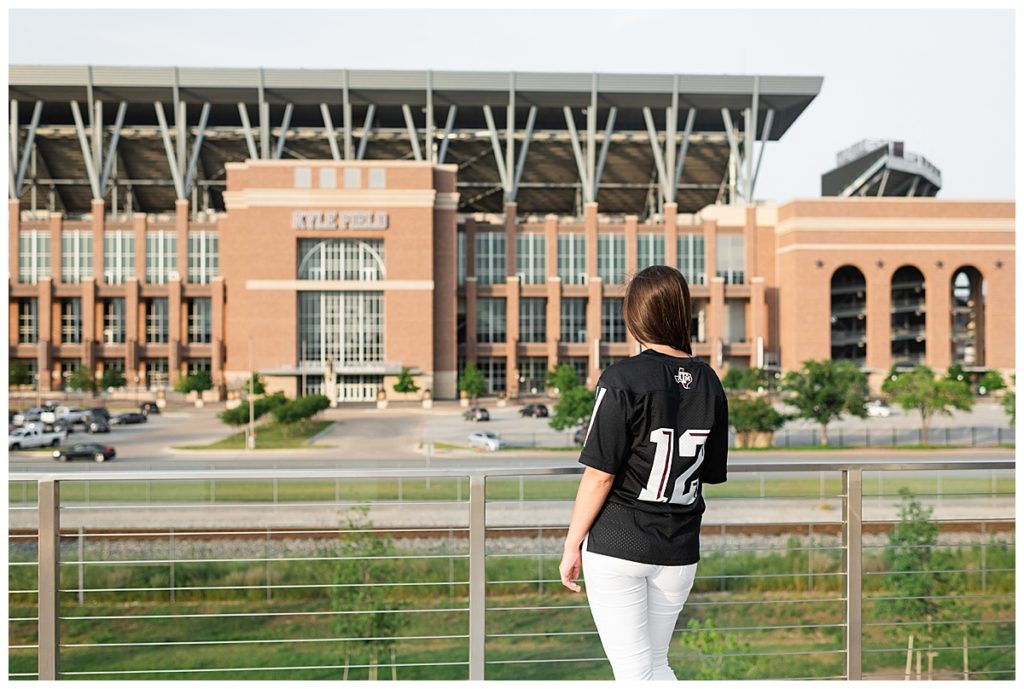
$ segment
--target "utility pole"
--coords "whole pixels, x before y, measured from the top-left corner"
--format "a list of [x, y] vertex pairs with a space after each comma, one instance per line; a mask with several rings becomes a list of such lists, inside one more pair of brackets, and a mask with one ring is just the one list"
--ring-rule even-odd
[[249, 392], [248, 396], [249, 406], [249, 430], [247, 448], [251, 450], [255, 448], [254, 411], [254, 396], [255, 384], [253, 370], [253, 342], [251, 334], [248, 339], [249, 373]]

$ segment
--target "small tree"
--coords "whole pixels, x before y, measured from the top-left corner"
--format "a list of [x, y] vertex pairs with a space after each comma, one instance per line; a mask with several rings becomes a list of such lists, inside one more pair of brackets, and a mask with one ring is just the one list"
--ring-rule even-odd
[[748, 434], [755, 432], [774, 432], [783, 426], [789, 417], [777, 411], [770, 402], [764, 399], [750, 399], [735, 397], [729, 400], [729, 423], [735, 430], [738, 437], [746, 441]]
[[554, 406], [553, 415], [549, 422], [549, 426], [554, 429], [560, 431], [581, 425], [589, 419], [593, 411], [595, 400], [594, 392], [582, 386], [575, 386], [561, 392], [559, 399]]
[[319, 412], [329, 407], [329, 400], [326, 396], [317, 394], [301, 397], [277, 406], [271, 410], [277, 423], [285, 424], [294, 423], [310, 418]]
[[121, 369], [110, 367], [105, 367], [100, 380], [100, 386], [103, 390], [114, 388], [122, 388], [128, 383]]
[[947, 379], [959, 381], [963, 382], [968, 380], [966, 372], [961, 364], [957, 363], [948, 367], [946, 374]]
[[97, 382], [94, 373], [90, 367], [80, 366], [73, 371], [68, 379], [67, 386], [70, 389], [88, 392], [94, 395], [97, 390]]
[[404, 367], [403, 367], [400, 372], [397, 383], [393, 387], [393, 391], [400, 393], [414, 393], [420, 389], [415, 383], [409, 369]]
[[[253, 421], [267, 413], [288, 402], [283, 393], [279, 391], [271, 395], [254, 400], [253, 405]], [[217, 416], [226, 424], [237, 426], [249, 423], [249, 403], [244, 401], [237, 407], [222, 412]]]
[[721, 381], [725, 389], [731, 391], [755, 391], [760, 388], [769, 389], [773, 376], [764, 368], [749, 368], [730, 367]]
[[845, 413], [862, 418], [868, 416], [865, 407], [868, 391], [866, 376], [850, 361], [805, 360], [801, 371], [789, 371], [784, 377], [782, 387], [792, 395], [786, 401], [797, 408], [796, 418], [807, 418], [821, 425], [821, 445], [827, 445], [827, 424]]
[[560, 395], [567, 391], [580, 385], [579, 377], [575, 369], [572, 365], [562, 363], [546, 373], [546, 383], [549, 388], [556, 389]]
[[464, 368], [458, 382], [458, 389], [465, 392], [470, 399], [474, 400], [485, 393], [487, 389], [486, 381], [481, 371], [477, 368], [473, 362], [468, 362]]
[[251, 394], [256, 395], [263, 395], [266, 391], [265, 381], [261, 375], [255, 372], [250, 379], [246, 379], [241, 388], [243, 393], [247, 395]]
[[974, 398], [966, 381], [951, 380], [947, 377], [936, 379], [932, 369], [920, 364], [910, 371], [899, 376], [892, 387], [893, 399], [906, 411], [916, 410], [921, 414], [922, 430], [922, 442], [928, 444], [929, 419], [938, 412], [951, 417], [953, 409], [968, 411], [973, 408]]
[[688, 630], [680, 635], [680, 647], [690, 650], [697, 656], [698, 662], [692, 664], [697, 666], [696, 675], [689, 678], [697, 680], [715, 680], [736, 679], [728, 676], [726, 667], [729, 661], [736, 660], [728, 654], [745, 651], [749, 645], [740, 643], [737, 634], [719, 631], [714, 621], [709, 618], [704, 620], [703, 625], [699, 620], [691, 618], [688, 623]]
[[212, 388], [212, 380], [208, 372], [202, 371], [196, 371], [192, 373], [181, 377], [175, 382], [174, 391], [184, 394], [194, 391], [201, 392]]
[[[1002, 398], [1001, 403], [1005, 411], [1010, 418], [1010, 425], [1015, 427], [1015, 389], [1010, 391]], [[1011, 377], [1015, 386], [1015, 374], [1012, 374]]]
[[31, 372], [25, 363], [17, 360], [12, 360], [10, 364], [9, 375], [9, 386], [29, 385], [33, 382], [33, 378]]
[[892, 387], [898, 379], [901, 374], [905, 372], [904, 369], [900, 369], [893, 365], [883, 381], [880, 387], [881, 392], [888, 395], [892, 395]]
[[978, 382], [978, 388], [979, 394], [985, 395], [997, 391], [1006, 387], [1005, 381], [999, 371], [995, 369], [990, 369], [984, 374]]

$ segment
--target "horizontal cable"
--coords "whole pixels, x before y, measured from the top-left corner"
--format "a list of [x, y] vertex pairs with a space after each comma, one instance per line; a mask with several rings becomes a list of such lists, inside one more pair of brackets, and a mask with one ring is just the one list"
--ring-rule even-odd
[[[713, 631], [751, 631], [824, 628], [846, 627], [847, 623], [802, 625], [785, 625], [750, 627], [714, 627]], [[550, 636], [597, 635], [598, 631], [581, 630], [569, 632], [522, 632], [486, 634], [486, 638], [511, 637], [537, 637]], [[682, 627], [673, 629], [673, 633], [696, 633], [703, 630]]]
[[[827, 546], [780, 547], [766, 545], [762, 546], [745, 547], [741, 546], [733, 547], [707, 547], [707, 554], [714, 554], [724, 552], [755, 552], [765, 550], [774, 552], [785, 551], [818, 551], [845, 550], [843, 545]], [[525, 552], [523, 553], [487, 553], [485, 557], [492, 558], [519, 557], [561, 557], [563, 552]], [[716, 534], [705, 534], [712, 536]]]
[[864, 571], [863, 575], [899, 575], [922, 574], [961, 573], [969, 574], [974, 573], [979, 574], [983, 572], [991, 573], [1010, 572], [1016, 572], [1015, 568], [987, 568], [985, 569], [969, 570], [965, 569], [949, 570], [912, 570], [900, 571], [892, 570], [870, 571]]
[[[1000, 517], [984, 518], [979, 518], [930, 518], [924, 521], [928, 523], [956, 523], [971, 524], [1015, 522], [1015, 519], [1011, 517], [1007, 518]], [[898, 519], [873, 519], [869, 520], [864, 520], [862, 524], [900, 524], [903, 522]]]
[[[791, 573], [769, 574], [727, 575], [707, 575], [694, 577], [694, 581], [705, 580], [736, 579], [766, 578], [769, 577], [814, 577], [837, 576], [845, 576], [845, 572], [822, 572], [806, 573], [795, 572]], [[489, 580], [485, 583], [498, 585], [511, 584], [547, 583], [551, 582], [560, 583], [562, 579], [529, 579], [527, 580]], [[988, 572], [1000, 571], [989, 569]]]
[[449, 661], [445, 662], [407, 663], [379, 663], [375, 665], [365, 664], [293, 666], [261, 667], [217, 668], [175, 669], [131, 670], [86, 671], [60, 672], [61, 676], [107, 675], [154, 674], [237, 672], [304, 670], [332, 669], [382, 667], [418, 667], [468, 665], [469, 661]]
[[864, 596], [863, 600], [868, 601], [891, 600], [907, 600], [930, 599], [950, 599], [973, 598], [1012, 598], [1016, 595], [1013, 593], [982, 593], [980, 594], [965, 594], [943, 595], [900, 596], [876, 596], [872, 597]]
[[865, 550], [872, 549], [888, 549], [890, 548], [898, 550], [911, 549], [935, 549], [961, 547], [975, 547], [986, 548], [1006, 546], [1015, 546], [1015, 542], [1011, 541], [986, 543], [975, 542], [937, 543], [939, 544], [917, 545], [905, 544], [893, 545], [888, 543], [884, 544], [873, 545], [863, 544], [861, 548]]
[[965, 620], [943, 621], [919, 621], [921, 622], [909, 621], [879, 622], [873, 623], [862, 623], [862, 627], [904, 626], [909, 625], [929, 626], [934, 625], [948, 625], [965, 624], [978, 625], [993, 624], [997, 625], [1002, 624], [1016, 624], [1016, 619], [1010, 619], [1006, 620]]
[[[951, 670], [936, 670], [931, 674], [940, 678], [944, 676], [948, 676], [952, 678], [957, 678], [961, 677], [965, 674], [970, 675], [1005, 674], [1010, 674], [1018, 672], [1014, 668], [1007, 670], [994, 670], [972, 671], [967, 672]], [[870, 679], [886, 677], [905, 677], [907, 673], [902, 672], [898, 673], [871, 673]]]
[[[995, 492], [947, 492], [925, 493], [915, 492], [912, 494], [914, 498], [923, 497], [1009, 497], [1015, 496], [1015, 491], [999, 491]], [[900, 493], [872, 493], [863, 495], [864, 499], [873, 498], [891, 497], [896, 498], [902, 497]]]
[[[989, 649], [1012, 649], [1017, 647], [1012, 644], [1008, 645], [967, 645], [968, 650]], [[862, 653], [907, 653], [907, 647], [902, 648], [878, 649], [862, 649]], [[928, 649], [932, 651], [947, 650], [952, 650], [957, 651], [962, 650], [963, 646], [950, 646], [946, 647], [934, 646], [929, 646]]]
[[380, 556], [294, 557], [288, 558], [266, 557], [236, 558], [138, 560], [79, 560], [67, 561], [58, 563], [65, 566], [90, 565], [131, 565], [136, 566], [151, 565], [208, 563], [265, 562], [313, 561], [386, 560], [448, 559], [455, 559], [468, 558], [469, 554], [452, 553], [436, 555], [396, 555]]
[[[316, 534], [419, 532], [434, 531], [444, 533], [453, 532], [468, 532], [468, 527], [384, 527], [373, 529], [310, 529], [306, 530], [274, 529], [257, 529], [214, 531], [197, 531], [191, 530], [136, 532], [85, 532], [81, 535], [86, 539], [95, 538], [117, 538], [132, 539], [144, 536], [172, 536], [186, 541], [189, 537], [218, 535], [264, 536], [268, 534], [283, 534], [287, 535]], [[35, 539], [39, 537], [36, 533], [26, 535], [13, 535], [9, 538], [18, 538]], [[61, 538], [78, 538], [78, 533], [61, 533]]]
[[308, 639], [248, 639], [193, 641], [173, 641], [129, 642], [79, 643], [80, 644], [65, 643], [59, 644], [63, 648], [129, 647], [172, 646], [205, 646], [243, 644], [313, 643], [320, 642], [384, 641], [418, 640], [465, 639], [470, 637], [467, 633], [460, 635], [436, 635], [385, 637], [312, 638]]
[[[369, 614], [395, 614], [445, 612], [468, 612], [469, 607], [459, 608], [398, 609], [388, 610], [330, 611], [261, 612], [243, 613], [198, 613], [135, 615], [85, 616], [75, 616], [59, 617], [61, 621], [82, 620], [122, 620], [197, 618], [252, 617], [318, 616]], [[35, 620], [39, 618], [24, 618], [28, 620]]]
[[38, 648], [38, 644], [28, 644], [24, 645], [8, 645], [8, 649], [31, 649]]
[[[335, 507], [339, 508], [370, 507], [382, 505], [423, 506], [435, 506], [448, 504], [468, 506], [469, 500], [401, 501], [396, 499], [365, 502], [310, 501], [278, 502], [263, 501], [244, 503], [198, 502], [189, 503], [185, 502], [120, 503], [116, 504], [84, 503], [59, 505], [61, 510], [75, 511], [97, 509], [139, 509], [170, 508], [181, 509], [185, 508], [204, 509], [271, 507]], [[34, 507], [26, 509], [37, 509]]]
[[[469, 581], [444, 581], [440, 582], [394, 582], [351, 584], [278, 584], [269, 586], [261, 585], [211, 586], [191, 586], [135, 588], [113, 588], [83, 589], [79, 588], [59, 589], [61, 593], [121, 592], [190, 591], [215, 590], [260, 590], [342, 588], [358, 588], [391, 586], [395, 587], [406, 586], [426, 586], [469, 585]], [[37, 593], [35, 590], [29, 593]]]
[[38, 621], [38, 617], [27, 617], [23, 618], [9, 618], [9, 622], [21, 622]]

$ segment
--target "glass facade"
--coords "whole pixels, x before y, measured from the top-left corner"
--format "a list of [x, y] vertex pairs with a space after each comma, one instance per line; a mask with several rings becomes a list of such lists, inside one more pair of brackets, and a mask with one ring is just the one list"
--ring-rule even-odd
[[188, 282], [198, 284], [208, 284], [212, 278], [219, 275], [219, 241], [217, 232], [203, 231], [196, 231], [188, 233]]
[[304, 361], [325, 364], [330, 359], [337, 367], [382, 362], [384, 349], [384, 335], [383, 291], [304, 291], [298, 293], [299, 333], [298, 351], [302, 354]]
[[487, 388], [487, 393], [492, 395], [507, 390], [506, 377], [507, 362], [505, 358], [482, 358], [477, 361], [477, 366], [483, 375]]
[[560, 303], [560, 338], [563, 343], [585, 343], [587, 339], [586, 318], [587, 298], [563, 298]]
[[682, 273], [688, 284], [706, 284], [705, 242], [702, 234], [677, 235], [677, 269]]
[[626, 276], [625, 234], [599, 234], [597, 239], [598, 251], [597, 259], [598, 273], [603, 282], [611, 284], [624, 284]]
[[546, 341], [546, 316], [547, 298], [522, 298], [519, 302], [519, 341], [526, 343], [538, 343]]
[[380, 281], [386, 278], [383, 240], [377, 239], [358, 240], [354, 239], [303, 239], [298, 242], [297, 264], [297, 275], [299, 280], [358, 281]]
[[51, 235], [49, 231], [35, 230], [19, 231], [19, 282], [29, 284], [36, 284], [40, 278], [51, 277], [50, 244]]
[[525, 357], [518, 360], [519, 374], [520, 394], [540, 394], [544, 393], [547, 370], [547, 359], [542, 357]]
[[153, 298], [145, 300], [145, 339], [146, 343], [163, 344], [168, 343], [169, 331], [169, 311], [167, 298]]
[[626, 342], [626, 328], [622, 313], [623, 298], [603, 298], [602, 303], [601, 338], [603, 342], [618, 343]]
[[506, 341], [506, 300], [502, 298], [479, 298], [476, 303], [476, 342], [481, 343], [500, 343]]
[[81, 298], [71, 298], [61, 300], [61, 343], [82, 343], [82, 323]]
[[164, 284], [169, 280], [180, 277], [177, 271], [177, 238], [175, 232], [170, 230], [146, 232], [146, 282], [154, 284]]
[[504, 284], [506, 280], [506, 237], [504, 232], [480, 232], [475, 235], [475, 274], [479, 284]]
[[38, 302], [36, 298], [26, 298], [18, 300], [18, 343], [38, 343]]
[[163, 389], [167, 387], [169, 382], [169, 368], [167, 359], [149, 359], [144, 362], [145, 382], [145, 386], [151, 390]]
[[740, 284], [744, 283], [745, 257], [745, 243], [743, 234], [719, 234], [716, 239], [716, 276], [725, 278], [725, 284]]
[[125, 280], [135, 278], [135, 236], [133, 231], [106, 231], [103, 238], [104, 244], [104, 282], [108, 284], [122, 284]]
[[126, 336], [125, 298], [111, 298], [103, 301], [103, 316], [104, 320], [103, 333], [103, 342], [107, 344], [120, 344], [125, 342]]
[[586, 265], [586, 236], [582, 233], [567, 233], [558, 235], [557, 252], [557, 273], [563, 284], [587, 284]]
[[466, 236], [465, 232], [457, 232], [457, 285], [461, 286], [465, 284], [466, 272]]
[[205, 343], [212, 342], [212, 304], [210, 298], [193, 298], [188, 301], [188, 343]]
[[66, 230], [61, 233], [61, 279], [63, 283], [74, 284], [80, 283], [84, 279], [91, 278], [93, 274], [92, 265], [93, 252], [92, 247], [93, 235], [92, 231], [74, 230]]
[[648, 234], [639, 234], [637, 238], [637, 271], [641, 270], [652, 265], [663, 265], [665, 262], [665, 238], [663, 234]]
[[519, 234], [516, 238], [516, 272], [523, 284], [544, 284], [546, 280], [546, 236], [540, 233], [533, 232]]

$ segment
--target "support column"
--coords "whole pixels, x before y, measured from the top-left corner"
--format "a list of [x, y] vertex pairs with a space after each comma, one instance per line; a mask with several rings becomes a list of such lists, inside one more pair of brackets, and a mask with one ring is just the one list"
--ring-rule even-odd
[[767, 311], [765, 299], [765, 280], [763, 276], [755, 276], [750, 278], [751, 294], [749, 305], [750, 323], [749, 335], [748, 339], [751, 344], [750, 367], [754, 368], [758, 367], [757, 350], [758, 337], [762, 337], [764, 350], [767, 351]]
[[[676, 241], [677, 231], [677, 211], [678, 205], [674, 202], [669, 202], [664, 204], [664, 230], [665, 252], [665, 264], [672, 267], [677, 267], [677, 245]], [[668, 148], [672, 148], [671, 142]]]
[[19, 282], [19, 236], [21, 224], [20, 217], [20, 202], [16, 199], [9, 199], [8, 230], [8, 260], [10, 280], [13, 284]]
[[182, 284], [187, 280], [188, 257], [189, 202], [187, 200], [179, 199], [175, 203], [175, 227], [177, 246], [177, 268]]
[[466, 263], [466, 276], [464, 288], [465, 292], [465, 325], [466, 329], [465, 358], [466, 363], [477, 363], [477, 344], [476, 340], [477, 334], [476, 316], [477, 278], [475, 272], [475, 247], [476, 223], [473, 218], [468, 218], [465, 223]]
[[520, 338], [519, 329], [519, 312], [520, 284], [518, 276], [508, 276], [506, 280], [506, 390], [508, 399], [517, 398], [519, 393], [518, 343]]
[[37, 369], [39, 376], [39, 390], [48, 391], [52, 389], [52, 379], [51, 374], [53, 366], [52, 355], [52, 343], [53, 283], [51, 278], [42, 278], [37, 283], [38, 329]]
[[945, 371], [951, 364], [951, 292], [951, 273], [946, 269], [935, 266], [925, 271], [925, 292], [926, 342], [925, 361], [928, 366], [939, 371]]
[[51, 276], [55, 285], [62, 284], [61, 268], [62, 264], [61, 241], [61, 237], [63, 225], [63, 215], [60, 213], [51, 213], [49, 220], [50, 242], [50, 270]]
[[145, 260], [147, 217], [145, 213], [137, 213], [132, 216], [132, 223], [134, 236], [135, 260], [135, 275], [140, 283], [144, 281], [146, 277], [146, 264]]
[[96, 292], [96, 283], [95, 278], [87, 278], [82, 280], [80, 287], [81, 302], [82, 336], [82, 366], [93, 368], [94, 364], [97, 313]]
[[[638, 216], [634, 215], [627, 215], [625, 219], [625, 269], [627, 281], [633, 277], [637, 271], [637, 260]], [[627, 328], [626, 339], [630, 356], [638, 352], [639, 347], [638, 343], [630, 331]]]
[[982, 362], [988, 368], [1000, 369], [1006, 379], [1015, 367], [1013, 332], [1015, 323], [1014, 295], [1015, 273], [1013, 260], [1002, 259], [1002, 267], [995, 267], [994, 261], [985, 268], [983, 274], [987, 284], [984, 300], [983, 321], [979, 326], [983, 335]]
[[103, 279], [104, 263], [104, 258], [103, 254], [104, 248], [105, 204], [102, 199], [93, 199], [91, 203], [91, 212], [92, 218], [91, 222], [93, 259], [93, 274], [96, 279], [97, 283], [102, 283]]
[[602, 281], [597, 271], [597, 202], [584, 203], [584, 228], [586, 240], [586, 272], [588, 277], [587, 326], [587, 338], [589, 363], [587, 379], [585, 383], [588, 387], [596, 385], [600, 372], [601, 313], [602, 309]]
[[[183, 304], [182, 293], [182, 280], [168, 280], [168, 375], [168, 385], [172, 387], [177, 381], [180, 374], [181, 360], [181, 354], [182, 308]], [[179, 265], [181, 254], [179, 251]]]
[[760, 274], [762, 272], [757, 263], [757, 255], [756, 206], [751, 205], [745, 208], [744, 239], [744, 282], [749, 283], [752, 275]]
[[140, 280], [136, 278], [125, 279], [125, 357], [124, 372], [127, 383], [133, 386], [138, 385], [134, 379], [138, 374], [140, 366], [139, 355], [139, 326], [140, 320], [139, 316], [141, 307], [139, 295]]
[[560, 315], [561, 287], [560, 278], [557, 274], [557, 215], [550, 214], [545, 217], [545, 225], [544, 232], [545, 236], [547, 305], [546, 317], [548, 370], [554, 369], [558, 362], [558, 347], [560, 339]]
[[[705, 268], [706, 282], [710, 285], [713, 277], [716, 275], [716, 251], [717, 221], [713, 220], [706, 220], [703, 225], [703, 229], [705, 249]], [[709, 335], [709, 343], [711, 341]]]
[[866, 288], [866, 319], [866, 351], [865, 362], [867, 367], [874, 370], [880, 376], [884, 376], [892, 366], [891, 345], [891, 268], [871, 265], [865, 270]]
[[708, 340], [711, 346], [710, 363], [719, 375], [724, 375], [724, 356], [720, 359], [718, 355], [720, 341], [724, 350], [725, 338], [725, 302], [724, 298], [725, 278], [716, 276], [711, 278], [710, 285], [710, 302], [706, 317], [707, 324]]
[[223, 373], [224, 365], [224, 306], [225, 288], [223, 276], [216, 276], [211, 281], [211, 326], [212, 330], [211, 347], [211, 377], [214, 387], [224, 385]]

